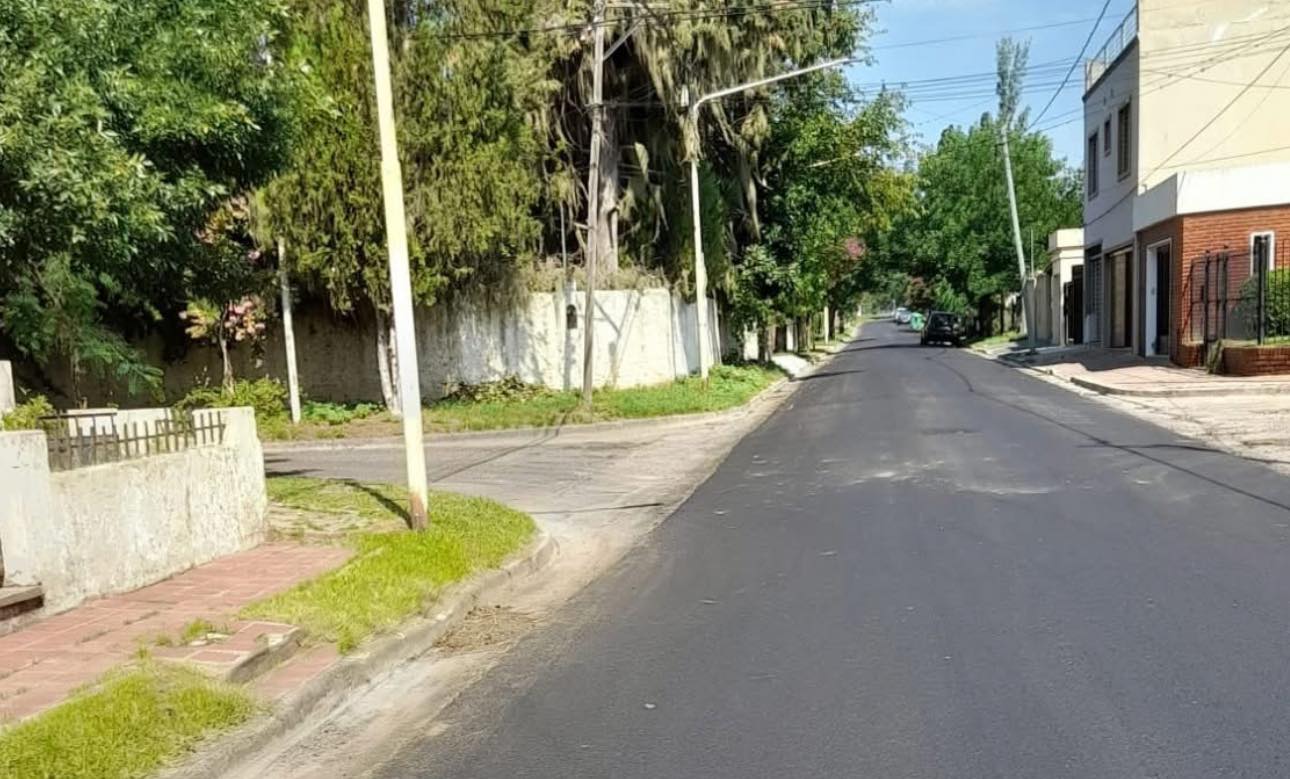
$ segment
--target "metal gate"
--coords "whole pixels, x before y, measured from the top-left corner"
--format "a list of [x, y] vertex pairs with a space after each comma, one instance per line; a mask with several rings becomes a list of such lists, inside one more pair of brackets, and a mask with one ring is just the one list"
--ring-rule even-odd
[[1205, 256], [1192, 262], [1189, 273], [1188, 282], [1190, 290], [1190, 310], [1189, 323], [1190, 341], [1203, 344], [1202, 361], [1209, 362], [1215, 344], [1227, 336], [1227, 328], [1229, 305], [1229, 266], [1230, 254], [1226, 252], [1212, 254], [1207, 252]]

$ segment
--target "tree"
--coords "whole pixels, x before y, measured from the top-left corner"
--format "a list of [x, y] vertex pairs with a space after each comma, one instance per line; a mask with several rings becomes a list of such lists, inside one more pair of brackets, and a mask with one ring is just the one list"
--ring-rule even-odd
[[[759, 151], [770, 135], [768, 90], [758, 90], [705, 104], [701, 112], [700, 137], [686, 126], [683, 96], [691, 97], [780, 72], [818, 59], [852, 52], [873, 21], [871, 9], [851, 7], [833, 10], [823, 5], [735, 8], [716, 0], [673, 0], [664, 7], [653, 4], [620, 9], [610, 21], [609, 39], [635, 29], [605, 65], [606, 116], [600, 178], [605, 184], [600, 210], [588, 228], [599, 231], [604, 271], [616, 269], [622, 252], [639, 266], [662, 269], [685, 289], [688, 281], [691, 236], [684, 165], [691, 155], [705, 156], [703, 191], [720, 197], [725, 219], [715, 222], [704, 219], [704, 242], [718, 247], [757, 242], [759, 235], [758, 187], [764, 170]], [[554, 127], [571, 170], [586, 170], [586, 159], [576, 152], [589, 146], [587, 124], [579, 110], [590, 100], [591, 64], [579, 49], [575, 54], [578, 79], [564, 82], [558, 114], [566, 119]], [[725, 251], [707, 255], [710, 275], [720, 284], [730, 275]], [[569, 207], [582, 212], [585, 194], [574, 189]]]
[[785, 318], [806, 317], [828, 306], [836, 310], [850, 307], [872, 280], [874, 271], [868, 261], [869, 245], [886, 232], [912, 196], [909, 178], [894, 165], [905, 149], [898, 96], [886, 92], [868, 101], [860, 101], [848, 89], [840, 76], [828, 73], [789, 87], [774, 103], [770, 138], [762, 154], [767, 163], [763, 217], [765, 242], [791, 282], [781, 285], [792, 292], [778, 296], [778, 313]]
[[93, 0], [73, 3], [0, 0], [0, 330], [18, 352], [39, 362], [66, 358], [75, 384], [85, 371], [122, 381], [131, 392], [159, 388], [159, 371], [128, 346], [126, 338], [152, 323], [168, 321], [229, 258], [199, 238], [212, 213], [227, 199], [267, 179], [284, 162], [295, 122], [300, 75], [280, 49], [285, 9], [275, 0]]
[[[410, 259], [415, 300], [429, 306], [457, 288], [496, 286], [538, 253], [543, 227], [540, 210], [550, 152], [547, 143], [552, 96], [559, 85], [548, 76], [553, 59], [572, 44], [556, 39], [526, 40], [468, 33], [485, 29], [527, 26], [538, 13], [533, 0], [497, 0], [489, 2], [396, 3], [390, 8], [395, 93], [408, 213]], [[397, 362], [388, 318], [389, 298], [370, 49], [364, 3], [355, 0], [294, 0], [291, 29], [292, 51], [311, 66], [330, 108], [307, 126], [288, 172], [270, 184], [263, 199], [276, 231], [289, 245], [291, 270], [342, 312], [370, 312], [376, 322], [378, 362], [386, 405], [396, 410]]]
[[[926, 280], [931, 288], [943, 280], [942, 292], [978, 310], [983, 321], [989, 313], [992, 298], [1020, 288], [1003, 177], [998, 122], [986, 114], [969, 128], [949, 127], [942, 134], [935, 148], [921, 156], [917, 168], [915, 206], [896, 221], [887, 249], [889, 266]], [[1053, 157], [1051, 143], [1044, 135], [1013, 129], [1010, 140], [1021, 230], [1044, 236], [1058, 228], [1080, 223], [1082, 212], [1079, 175]]]

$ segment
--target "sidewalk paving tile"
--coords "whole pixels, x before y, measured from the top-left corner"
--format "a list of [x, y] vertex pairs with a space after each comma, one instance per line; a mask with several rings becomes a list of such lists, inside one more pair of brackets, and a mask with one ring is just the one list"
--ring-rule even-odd
[[1243, 377], [1215, 375], [1198, 368], [1183, 368], [1169, 363], [1162, 358], [1145, 358], [1125, 352], [1090, 349], [1081, 349], [1032, 354], [1016, 353], [1006, 356], [1009, 362], [1037, 369], [1055, 376], [1104, 393], [1147, 396], [1218, 395], [1241, 393], [1273, 393], [1290, 392], [1290, 376], [1278, 375]]
[[[253, 651], [257, 637], [268, 632], [282, 632], [290, 627], [262, 621], [241, 622], [232, 618], [240, 608], [260, 598], [280, 592], [341, 565], [351, 556], [351, 550], [342, 547], [271, 543], [202, 565], [163, 581], [134, 591], [91, 601], [66, 612], [45, 618], [0, 638], [0, 722], [28, 717], [62, 702], [71, 692], [93, 682], [113, 667], [129, 662], [142, 645], [160, 657], [192, 656], [196, 660], [222, 664]], [[173, 637], [195, 619], [206, 619], [218, 626], [228, 625], [236, 631], [224, 644], [195, 647], [156, 647], [158, 637]]]

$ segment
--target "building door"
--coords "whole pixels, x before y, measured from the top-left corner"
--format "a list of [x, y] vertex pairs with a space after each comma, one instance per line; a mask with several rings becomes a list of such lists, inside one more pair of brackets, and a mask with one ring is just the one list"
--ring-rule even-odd
[[1148, 332], [1148, 341], [1154, 344], [1153, 354], [1169, 354], [1171, 347], [1170, 341], [1171, 325], [1170, 313], [1172, 288], [1171, 283], [1171, 244], [1166, 244], [1156, 248], [1154, 262], [1149, 261], [1148, 272], [1154, 272], [1155, 312], [1155, 328]]
[[1085, 260], [1084, 287], [1085, 323], [1084, 328], [1085, 342], [1092, 344], [1101, 344], [1102, 319], [1103, 285], [1102, 273], [1104, 258], [1095, 255]]
[[1078, 344], [1083, 342], [1084, 303], [1084, 288], [1083, 267], [1079, 266], [1072, 269], [1072, 281], [1066, 284], [1065, 320], [1067, 343]]
[[1144, 355], [1149, 356], [1169, 353], [1170, 312], [1171, 288], [1170, 284], [1171, 252], [1171, 243], [1148, 247], [1145, 266], [1144, 337]]

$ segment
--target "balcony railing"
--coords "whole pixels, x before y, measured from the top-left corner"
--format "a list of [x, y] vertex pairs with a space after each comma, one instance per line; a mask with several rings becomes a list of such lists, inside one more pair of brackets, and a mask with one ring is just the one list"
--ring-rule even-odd
[[1085, 63], [1085, 75], [1084, 90], [1086, 94], [1098, 80], [1138, 35], [1138, 9], [1136, 3], [1119, 25], [1111, 34], [1101, 49]]

